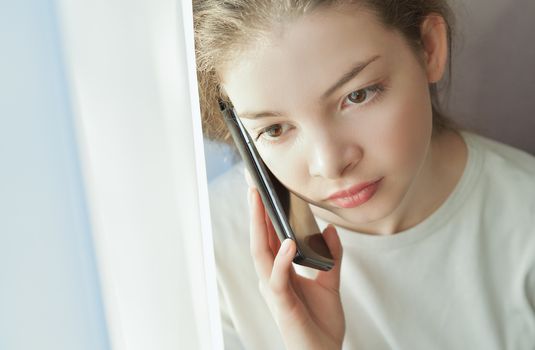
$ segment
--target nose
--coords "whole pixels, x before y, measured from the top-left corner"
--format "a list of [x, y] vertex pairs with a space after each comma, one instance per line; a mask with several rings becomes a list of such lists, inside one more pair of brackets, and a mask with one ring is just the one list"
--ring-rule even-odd
[[335, 130], [325, 130], [315, 133], [313, 138], [309, 140], [310, 148], [310, 152], [308, 156], [309, 170], [309, 174], [314, 177], [321, 177], [329, 179], [337, 179], [345, 175], [359, 163], [362, 157], [363, 153], [361, 146], [351, 137], [345, 137]]

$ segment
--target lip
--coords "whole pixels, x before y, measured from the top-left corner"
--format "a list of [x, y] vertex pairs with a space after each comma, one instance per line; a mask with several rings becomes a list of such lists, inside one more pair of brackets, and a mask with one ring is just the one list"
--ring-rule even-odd
[[360, 205], [368, 201], [374, 195], [378, 188], [380, 183], [383, 178], [381, 178], [370, 182], [362, 183], [352, 186], [347, 189], [334, 193], [326, 199], [339, 207], [346, 208], [352, 208]]

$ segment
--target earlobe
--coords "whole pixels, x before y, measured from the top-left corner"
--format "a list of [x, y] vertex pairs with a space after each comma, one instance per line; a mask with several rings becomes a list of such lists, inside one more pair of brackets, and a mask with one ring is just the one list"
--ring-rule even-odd
[[421, 25], [421, 36], [424, 52], [424, 60], [427, 76], [429, 83], [435, 83], [439, 81], [444, 74], [448, 56], [448, 48], [447, 25], [445, 21], [441, 16], [432, 14], [426, 17], [426, 18]]

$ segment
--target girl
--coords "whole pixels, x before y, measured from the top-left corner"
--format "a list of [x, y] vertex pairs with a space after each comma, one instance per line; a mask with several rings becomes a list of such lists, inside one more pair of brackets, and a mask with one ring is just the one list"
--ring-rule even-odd
[[[335, 260], [335, 267], [330, 272], [313, 272], [291, 264], [296, 245], [290, 239], [279, 245], [256, 189], [249, 188], [250, 223], [247, 228], [242, 197], [243, 171], [239, 166], [212, 185], [212, 216], [225, 339], [228, 348], [267, 349], [495, 349], [533, 349], [535, 345], [535, 159], [528, 154], [458, 128], [439, 112], [436, 86], [447, 75], [451, 52], [452, 27], [449, 7], [444, 0], [356, 0], [324, 1], [302, 0], [200, 0], [194, 2], [197, 65], [204, 127], [210, 137], [228, 140], [216, 103], [219, 98], [231, 101], [268, 167], [291, 191], [309, 202]], [[251, 257], [244, 253], [250, 236]]]

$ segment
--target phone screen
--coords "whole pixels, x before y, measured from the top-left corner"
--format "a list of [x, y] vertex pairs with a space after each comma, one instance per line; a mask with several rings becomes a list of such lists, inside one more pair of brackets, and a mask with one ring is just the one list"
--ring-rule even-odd
[[332, 268], [333, 264], [332, 256], [325, 242], [308, 203], [287, 189], [271, 172], [265, 165], [258, 153], [251, 138], [232, 108], [221, 101], [220, 105], [222, 113], [235, 143], [246, 166], [258, 189], [267, 212], [281, 241], [287, 238], [293, 239], [296, 243], [297, 251], [293, 261], [298, 264], [322, 270], [328, 270]]
[[268, 169], [271, 180], [290, 226], [295, 238], [304, 250], [311, 249], [319, 255], [333, 259], [330, 252], [324, 241], [320, 230], [307, 202], [288, 190]]

